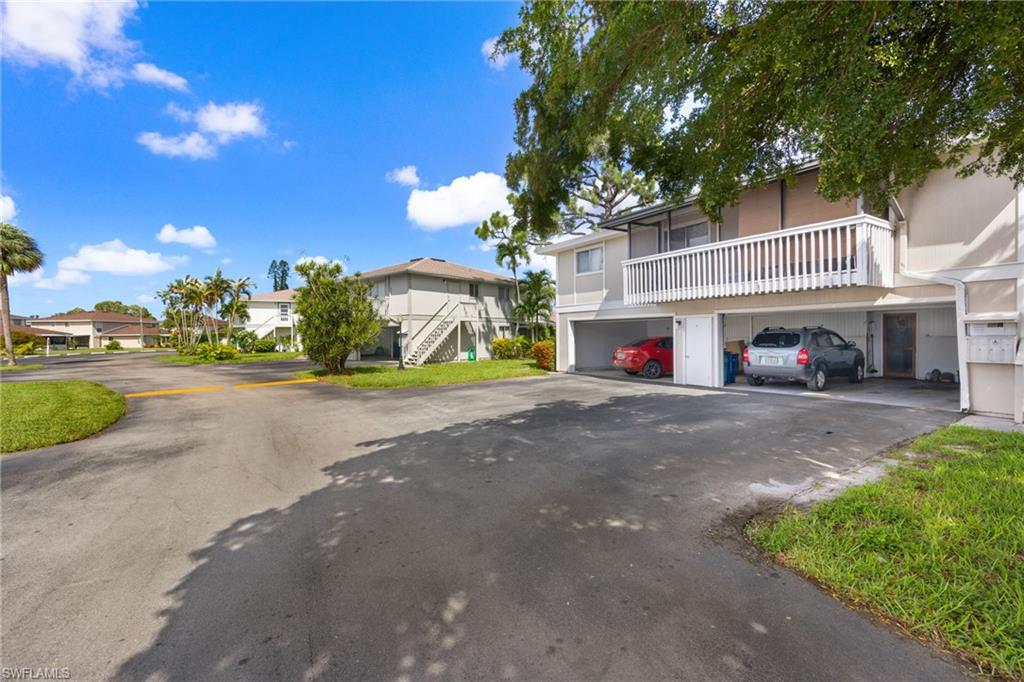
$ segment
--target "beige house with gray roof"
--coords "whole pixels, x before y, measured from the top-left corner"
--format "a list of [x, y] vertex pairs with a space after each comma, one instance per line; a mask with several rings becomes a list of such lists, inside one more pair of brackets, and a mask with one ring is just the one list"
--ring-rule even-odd
[[[489, 358], [491, 342], [496, 338], [512, 336], [512, 313], [515, 285], [513, 278], [434, 258], [417, 258], [409, 261], [361, 273], [361, 278], [372, 283], [374, 296], [379, 300], [381, 313], [387, 320], [387, 325], [376, 342], [361, 350], [360, 355], [397, 358], [400, 350], [409, 364], [467, 359], [471, 353], [480, 358]], [[294, 312], [294, 289], [254, 295], [249, 302], [250, 320], [243, 325], [261, 338], [272, 336], [278, 339], [281, 346], [298, 346], [302, 343], [297, 332], [297, 317]]]

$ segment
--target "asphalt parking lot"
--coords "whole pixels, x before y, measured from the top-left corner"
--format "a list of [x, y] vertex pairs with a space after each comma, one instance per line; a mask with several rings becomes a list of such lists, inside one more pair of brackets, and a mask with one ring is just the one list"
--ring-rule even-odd
[[838, 602], [808, 582], [750, 556], [729, 520], [750, 507], [845, 477], [890, 445], [953, 420], [953, 413], [856, 403], [836, 404], [778, 395], [692, 389], [564, 375], [432, 389], [361, 391], [314, 383], [241, 390], [235, 384], [288, 379], [303, 362], [209, 368], [169, 366], [149, 357], [95, 356], [100, 359], [51, 365], [10, 379], [91, 378], [123, 392], [220, 385], [216, 392], [134, 398], [123, 420], [91, 439], [0, 459], [3, 557], [2, 605], [3, 667], [67, 666], [75, 679], [611, 679], [959, 679], [961, 666]]

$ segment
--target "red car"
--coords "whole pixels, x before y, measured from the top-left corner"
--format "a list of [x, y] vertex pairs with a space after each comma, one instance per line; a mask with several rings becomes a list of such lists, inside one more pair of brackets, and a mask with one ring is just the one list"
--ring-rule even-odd
[[671, 373], [673, 369], [673, 337], [655, 337], [653, 338], [640, 340], [617, 347], [612, 355], [612, 361], [614, 366], [625, 370], [627, 374], [634, 375], [640, 373], [646, 378], [653, 379], [659, 378], [663, 373]]

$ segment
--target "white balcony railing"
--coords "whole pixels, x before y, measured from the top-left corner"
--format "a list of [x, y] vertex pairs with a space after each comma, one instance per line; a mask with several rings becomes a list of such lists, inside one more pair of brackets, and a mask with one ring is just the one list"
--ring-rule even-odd
[[893, 287], [894, 240], [892, 228], [887, 222], [861, 213], [857, 216], [627, 260], [623, 262], [624, 300], [627, 305], [643, 305], [676, 301], [850, 286]]

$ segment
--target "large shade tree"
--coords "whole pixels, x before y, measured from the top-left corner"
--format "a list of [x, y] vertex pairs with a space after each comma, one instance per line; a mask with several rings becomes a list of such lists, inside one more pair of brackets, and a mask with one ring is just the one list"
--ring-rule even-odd
[[792, 175], [798, 165], [812, 156], [820, 161], [819, 192], [830, 200], [862, 196], [875, 207], [940, 167], [1003, 174], [1020, 184], [1024, 177], [1024, 3], [898, 2], [773, 2], [766, 0], [607, 3], [564, 0], [526, 3], [520, 11], [521, 24], [503, 33], [496, 46], [499, 53], [514, 54], [533, 81], [516, 101], [518, 150], [507, 159], [506, 178], [522, 199], [517, 214], [529, 218], [531, 231], [542, 238], [559, 233], [559, 211], [581, 187], [594, 141], [607, 137], [629, 167], [657, 182], [662, 198], [676, 200], [699, 188], [699, 203], [709, 215], [736, 201], [741, 188]]
[[34, 239], [24, 231], [10, 223], [0, 221], [0, 322], [4, 339], [4, 352], [9, 364], [16, 364], [13, 347], [8, 277], [14, 273], [34, 271], [43, 265], [43, 255]]

